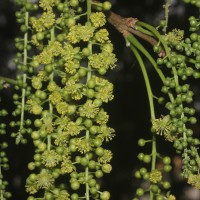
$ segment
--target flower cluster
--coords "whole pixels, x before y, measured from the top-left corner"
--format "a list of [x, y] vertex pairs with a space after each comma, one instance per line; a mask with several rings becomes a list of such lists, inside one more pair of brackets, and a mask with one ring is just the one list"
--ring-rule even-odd
[[[144, 163], [151, 163], [151, 171], [149, 172], [143, 167], [135, 172], [135, 177], [150, 181], [148, 189], [137, 188], [136, 195], [139, 197], [144, 195], [144, 193], [150, 190], [152, 195], [162, 199], [177, 199], [172, 195], [167, 194], [164, 198], [161, 193], [161, 189], [170, 189], [170, 183], [166, 181], [162, 180], [163, 172], [168, 172], [172, 169], [171, 160], [168, 156], [162, 158], [157, 152], [156, 147], [157, 139], [158, 135], [171, 142], [176, 151], [176, 153], [181, 155], [182, 161], [182, 176], [187, 179], [189, 183], [198, 188], [199, 162], [199, 158], [198, 147], [200, 143], [199, 139], [193, 137], [193, 125], [197, 123], [197, 120], [195, 116], [195, 109], [190, 106], [193, 101], [194, 93], [190, 87], [190, 83], [186, 83], [186, 80], [191, 78], [198, 79], [200, 78], [200, 62], [199, 55], [200, 51], [199, 46], [200, 39], [198, 33], [196, 32], [199, 28], [199, 18], [191, 17], [189, 18], [190, 26], [190, 36], [185, 38], [183, 30], [178, 29], [174, 29], [163, 36], [153, 27], [140, 21], [137, 24], [142, 32], [146, 34], [149, 30], [155, 38], [156, 37], [159, 42], [153, 47], [154, 52], [158, 53], [157, 63], [153, 61], [153, 57], [149, 54], [142, 45], [137, 44], [138, 40], [133, 37], [128, 36], [127, 39], [130, 42], [131, 48], [137, 59], [140, 65], [144, 76], [146, 75], [144, 64], [140, 59], [141, 59], [138, 49], [145, 54], [148, 59], [154, 67], [163, 84], [161, 91], [164, 95], [164, 97], [157, 97], [152, 94], [152, 90], [147, 76], [145, 79], [149, 98], [152, 124], [151, 131], [153, 135], [151, 140], [138, 139], [138, 145], [142, 147], [148, 143], [152, 143], [152, 153], [148, 154], [142, 153], [142, 152], [138, 154], [138, 159]], [[160, 118], [156, 118], [157, 113], [153, 112], [155, 111], [154, 98], [157, 99], [159, 104], [165, 102], [166, 114]], [[157, 159], [161, 160], [162, 165], [156, 166]], [[196, 1], [187, 1], [187, 3], [192, 2], [196, 5]], [[171, 1], [167, 1], [168, 4]]]
[[176, 45], [183, 39], [184, 35], [184, 31], [179, 29], [173, 29], [172, 31], [167, 33], [168, 34], [164, 36], [165, 40], [171, 44], [174, 45]]
[[49, 11], [43, 13], [38, 19], [33, 17], [31, 20], [32, 27], [38, 32], [41, 32], [46, 30], [47, 29], [51, 28], [55, 23], [55, 15], [51, 10], [47, 10]]
[[94, 27], [97, 28], [104, 26], [106, 22], [105, 15], [101, 12], [94, 12], [96, 13], [91, 13], [90, 18], [91, 21]]
[[188, 183], [194, 186], [195, 188], [200, 189], [200, 174], [194, 175], [195, 174], [190, 174], [188, 178]]
[[94, 33], [94, 27], [90, 25], [83, 25], [77, 24], [79, 25], [76, 25], [70, 28], [70, 30], [67, 36], [66, 37], [67, 40], [73, 44], [77, 43], [81, 41], [87, 42], [88, 41], [93, 37]]
[[[27, 165], [30, 170], [40, 169], [38, 173], [31, 173], [26, 181], [26, 190], [31, 196], [27, 199], [31, 199], [40, 196], [45, 199], [55, 199], [62, 200], [85, 198], [90, 197], [96, 199], [103, 198], [109, 199], [110, 195], [108, 191], [101, 192], [97, 179], [102, 177], [104, 173], [110, 173], [112, 169], [110, 162], [112, 158], [112, 151], [103, 148], [103, 143], [112, 140], [114, 136], [114, 129], [107, 125], [109, 117], [106, 111], [102, 108], [102, 104], [113, 100], [113, 84], [106, 80], [103, 76], [109, 69], [113, 69], [116, 65], [116, 58], [113, 52], [113, 47], [109, 38], [108, 32], [104, 27], [106, 18], [103, 12], [90, 12], [91, 9], [84, 5], [85, 1], [70, 1], [63, 3], [59, 0], [40, 0], [34, 4], [36, 10], [27, 10], [26, 27], [21, 28], [25, 34], [27, 43], [31, 48], [30, 54], [26, 61], [26, 66], [31, 73], [25, 70], [27, 79], [21, 84], [23, 89], [28, 85], [29, 92], [23, 99], [25, 111], [33, 118], [33, 128], [28, 131], [35, 147], [34, 160]], [[62, 180], [66, 180], [65, 176], [69, 176], [70, 181], [57, 186], [57, 179]], [[69, 191], [77, 191], [76, 193], [69, 194], [68, 189], [70, 187]], [[19, 48], [23, 50], [24, 48], [18, 44]], [[28, 51], [23, 54], [27, 55]], [[87, 11], [83, 11], [86, 7]], [[19, 100], [19, 96], [15, 99]], [[23, 112], [22, 116], [26, 116]]]
[[[170, 100], [166, 102], [165, 106], [169, 112], [169, 115], [165, 116], [162, 120], [155, 120], [153, 123], [153, 128], [155, 128], [157, 132], [163, 132], [165, 139], [169, 141], [174, 143], [173, 146], [176, 149], [177, 153], [182, 154], [183, 161], [183, 169], [182, 173], [185, 178], [188, 178], [189, 174], [197, 174], [199, 166], [195, 155], [197, 154], [197, 147], [200, 143], [199, 139], [192, 137], [194, 131], [191, 129], [191, 125], [196, 124], [197, 120], [195, 116], [195, 109], [190, 106], [193, 99], [194, 92], [191, 89], [189, 84], [184, 83], [188, 78], [193, 76], [196, 80], [200, 78], [198, 55], [199, 51], [198, 45], [199, 41], [197, 33], [191, 33], [189, 38], [183, 39], [180, 31], [174, 31], [175, 36], [179, 38], [175, 44], [173, 41], [173, 50], [169, 56], [168, 54], [166, 58], [156, 60], [159, 65], [164, 65], [172, 71], [172, 77], [166, 77], [164, 82], [164, 86], [162, 87], [162, 91], [164, 94], [168, 94]], [[188, 57], [194, 57], [193, 62], [188, 61]], [[167, 41], [172, 45], [172, 41], [168, 37]], [[190, 167], [188, 159], [193, 164]]]
[[109, 68], [113, 69], [115, 67], [116, 59], [114, 54], [113, 53], [109, 53], [105, 51], [104, 51], [100, 53], [93, 54], [90, 56], [89, 57], [89, 64], [92, 68], [97, 69], [101, 69], [103, 68], [107, 70]]
[[162, 180], [162, 176], [161, 172], [157, 170], [154, 170], [150, 172], [149, 179], [152, 183], [158, 183]]
[[59, 3], [59, 0], [40, 0], [39, 2], [39, 6], [43, 8], [45, 10], [52, 10], [52, 7], [56, 5], [55, 4]]

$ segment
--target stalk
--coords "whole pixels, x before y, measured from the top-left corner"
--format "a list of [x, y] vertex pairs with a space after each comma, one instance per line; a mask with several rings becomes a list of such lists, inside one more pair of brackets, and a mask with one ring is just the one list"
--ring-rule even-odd
[[144, 47], [133, 35], [129, 35], [126, 37], [128, 41], [132, 44], [145, 55], [150, 62], [151, 63], [158, 74], [164, 84], [165, 78], [165, 77], [161, 70], [158, 68], [157, 64], [153, 58]]
[[[160, 78], [164, 85], [164, 83], [166, 78], [165, 77], [163, 73], [158, 67], [156, 61], [154, 59], [148, 52], [140, 42], [132, 35], [129, 35], [125, 38], [140, 51], [141, 51], [150, 62], [151, 63], [158, 74]], [[174, 98], [172, 93], [170, 91], [168, 94], [171, 101], [172, 103], [174, 100]]]
[[[146, 23], [139, 21], [138, 20], [137, 24], [142, 26], [148, 29], [149, 30], [156, 36], [163, 46], [167, 56], [170, 60], [171, 57], [170, 50], [165, 41], [158, 31], [152, 26]], [[172, 70], [173, 72], [176, 85], [177, 86], [179, 85], [177, 71], [175, 67], [172, 67]]]
[[1, 76], [0, 75], [0, 80], [10, 84], [17, 85], [17, 81], [13, 79]]
[[[139, 64], [144, 78], [147, 91], [149, 103], [150, 108], [151, 120], [154, 120], [155, 118], [155, 111], [153, 99], [153, 95], [150, 83], [146, 69], [143, 61], [137, 49], [132, 45], [130, 47], [136, 58]], [[152, 157], [151, 170], [152, 172], [155, 168], [156, 162], [157, 149], [156, 148], [156, 137], [155, 133], [153, 133], [152, 140]], [[150, 190], [150, 200], [152, 200], [154, 199], [154, 195]]]
[[[19, 141], [18, 138], [16, 142], [19, 143], [21, 138], [22, 138], [22, 133], [20, 132], [24, 127], [24, 121], [25, 109], [26, 93], [26, 88], [23, 88], [22, 90], [21, 107], [20, 124], [19, 131], [20, 129], [19, 134]], [[28, 52], [27, 48], [28, 42], [28, 30], [24, 35], [24, 49], [23, 53], [24, 55], [23, 61], [23, 65], [27, 66], [27, 62], [28, 56], [27, 57]], [[29, 14], [27, 11], [25, 14], [25, 24], [27, 28], [28, 26], [29, 18]], [[22, 77], [23, 83], [24, 84], [25, 84], [27, 79], [27, 75], [25, 72]]]
[[170, 55], [170, 51], [166, 43], [158, 31], [152, 26], [146, 23], [139, 21], [138, 20], [136, 24], [141, 26], [147, 29], [153, 33], [158, 39], [162, 44], [166, 53], [169, 58], [171, 57]]
[[[50, 133], [47, 137], [47, 147], [49, 151], [51, 148], [51, 136]], [[55, 39], [55, 30], [54, 26], [51, 30], [51, 41], [53, 42]], [[53, 107], [50, 101], [49, 104], [49, 112], [52, 117], [53, 114]], [[53, 72], [50, 76], [50, 81], [53, 81], [54, 75], [54, 74]]]
[[[85, 195], [86, 200], [90, 200], [89, 186], [88, 182], [89, 176], [89, 167], [87, 166], [85, 170], [85, 179], [86, 177], [85, 190], [86, 190]], [[92, 4], [91, 0], [87, 0], [87, 20], [88, 22], [91, 14], [91, 8]], [[91, 68], [88, 64], [87, 68], [88, 66], [87, 78], [86, 82], [87, 82], [91, 79], [92, 71], [91, 73]], [[88, 47], [90, 51], [91, 53], [92, 51], [92, 44], [90, 40], [88, 43]], [[90, 134], [88, 130], [86, 132], [86, 140], [89, 140], [90, 138]], [[87, 160], [89, 157], [88, 152], [86, 155]]]

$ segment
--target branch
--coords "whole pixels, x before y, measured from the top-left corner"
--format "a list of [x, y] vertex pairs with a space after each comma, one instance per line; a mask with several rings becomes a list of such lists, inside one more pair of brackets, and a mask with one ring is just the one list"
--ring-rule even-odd
[[[144, 33], [138, 30], [135, 29], [137, 29], [137, 25], [136, 24], [138, 20], [137, 18], [131, 18], [133, 17], [128, 18], [124, 18], [119, 15], [118, 15], [113, 12], [109, 11], [105, 13], [107, 17], [108, 22], [114, 26], [124, 37], [126, 37], [131, 34], [135, 35], [146, 41], [153, 46], [159, 43], [158, 42], [158, 41], [151, 36]], [[160, 54], [159, 52], [159, 56], [165, 56], [165, 52], [163, 48], [162, 47]]]

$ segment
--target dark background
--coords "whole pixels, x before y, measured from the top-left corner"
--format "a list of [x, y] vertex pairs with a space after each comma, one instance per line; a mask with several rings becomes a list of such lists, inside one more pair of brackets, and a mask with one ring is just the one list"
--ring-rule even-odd
[[[145, 85], [143, 79], [140, 69], [134, 57], [129, 48], [125, 47], [125, 43], [123, 38], [111, 25], [107, 25], [110, 32], [110, 37], [114, 45], [118, 60], [118, 64], [116, 69], [108, 74], [108, 79], [114, 83], [115, 87], [114, 91], [115, 97], [113, 101], [106, 105], [106, 109], [110, 115], [110, 126], [116, 129], [116, 138], [107, 146], [114, 152], [114, 157], [112, 161], [113, 169], [111, 175], [107, 175], [103, 180], [103, 188], [110, 190], [112, 195], [112, 200], [128, 200], [133, 198], [138, 182], [133, 176], [134, 172], [141, 165], [137, 158], [137, 154], [140, 152], [150, 153], [151, 148], [148, 144], [144, 150], [136, 145], [139, 138], [143, 137], [146, 139], [151, 139], [151, 134], [149, 130], [150, 124], [149, 120], [150, 116], [148, 102]], [[0, 74], [3, 76], [14, 77], [16, 72], [16, 67], [12, 60], [16, 52], [14, 43], [14, 39], [19, 33], [19, 29], [15, 19], [15, 12], [16, 8], [10, 0], [0, 0]], [[6, 174], [6, 178], [10, 181], [9, 189], [13, 194], [13, 200], [22, 200], [26, 199], [24, 188], [25, 177], [28, 175], [27, 167], [27, 163], [32, 160], [32, 147], [28, 144], [24, 146], [15, 146], [14, 139], [9, 139], [10, 148], [8, 154], [10, 161], [10, 169]], [[135, 17], [140, 20], [151, 24], [157, 26], [160, 20], [164, 18], [164, 12], [163, 8], [164, 0], [112, 0], [113, 6], [112, 10], [124, 17]], [[170, 10], [169, 29], [178, 28], [187, 30], [188, 24], [187, 18], [191, 15], [198, 15], [198, 11], [191, 6], [183, 4], [182, 1], [174, 0]], [[169, 179], [173, 182], [172, 193], [176, 194], [178, 200], [200, 200], [200, 194], [195, 190], [191, 190], [187, 185], [179, 176], [175, 176], [178, 171], [172, 171]], [[154, 93], [159, 96], [161, 94], [160, 90], [162, 86], [160, 81], [151, 66], [147, 62], [146, 65], [151, 81]], [[2, 106], [6, 106], [9, 111], [13, 110], [12, 103], [12, 89], [1, 91], [2, 102]], [[159, 138], [158, 151], [163, 153], [163, 155], [171, 155], [173, 160], [174, 151], [170, 144]], [[191, 81], [192, 86], [196, 93], [194, 105], [197, 110], [197, 118], [200, 119], [200, 89], [198, 81]], [[161, 113], [165, 112], [162, 106], [157, 105], [157, 117], [160, 117]], [[198, 124], [196, 134], [198, 138], [200, 128]], [[186, 193], [190, 194], [190, 190], [194, 194], [187, 198]], [[144, 43], [150, 52], [152, 47]], [[11, 134], [8, 131], [7, 138]], [[174, 159], [174, 167], [177, 167]]]

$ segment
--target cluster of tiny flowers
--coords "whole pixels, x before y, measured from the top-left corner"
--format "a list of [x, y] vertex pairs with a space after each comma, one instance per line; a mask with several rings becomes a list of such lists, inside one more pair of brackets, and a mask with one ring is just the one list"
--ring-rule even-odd
[[[197, 159], [196, 155], [198, 154], [197, 150], [200, 143], [199, 139], [193, 137], [193, 130], [191, 129], [191, 125], [196, 124], [197, 120], [195, 116], [195, 109], [189, 107], [193, 99], [194, 92], [190, 88], [189, 84], [184, 83], [189, 77], [193, 77], [196, 79], [200, 79], [199, 65], [199, 56], [200, 50], [198, 46], [200, 39], [196, 32], [192, 32], [188, 38], [183, 38], [182, 32], [179, 30], [175, 30], [169, 33], [165, 38], [167, 43], [171, 48], [171, 54], [164, 58], [158, 58], [157, 62], [160, 67], [165, 66], [172, 70], [172, 77], [165, 77], [164, 85], [162, 88], [162, 92], [169, 95], [171, 101], [166, 102], [165, 106], [169, 112], [169, 114], [161, 119], [157, 119], [152, 122], [153, 128], [156, 133], [164, 136], [166, 140], [174, 143], [173, 146], [176, 150], [177, 153], [182, 155], [183, 162], [182, 173], [185, 178], [188, 178], [189, 174], [198, 174], [199, 168]], [[175, 38], [173, 40], [173, 33]], [[191, 57], [193, 60], [191, 63]], [[190, 60], [187, 58], [190, 57]]]
[[[156, 119], [152, 119], [152, 124], [151, 131], [155, 134], [162, 136], [166, 140], [172, 143], [173, 146], [182, 159], [182, 176], [188, 180], [188, 183], [197, 188], [199, 188], [199, 158], [198, 147], [200, 143], [199, 139], [193, 136], [193, 125], [197, 123], [197, 120], [195, 116], [195, 109], [190, 106], [193, 101], [194, 93], [191, 88], [190, 84], [186, 83], [189, 78], [200, 79], [200, 56], [200, 47], [199, 49], [200, 37], [196, 31], [199, 29], [199, 19], [194, 17], [189, 17], [190, 27], [190, 33], [189, 37], [184, 37], [184, 31], [177, 29], [175, 29], [167, 33], [163, 36], [160, 35], [163, 46], [158, 49], [161, 52], [162, 47], [166, 54], [163, 57], [160, 53], [157, 60], [157, 65], [161, 71], [164, 70], [169, 70], [171, 75], [163, 76], [163, 85], [161, 90], [165, 97], [156, 98], [160, 104], [161, 103], [165, 102], [165, 107], [167, 110], [167, 114]], [[161, 171], [155, 170], [148, 173], [146, 170], [138, 170], [135, 175], [138, 179], [142, 177], [146, 180], [147, 179], [152, 183], [151, 190], [154, 193], [159, 193], [160, 185], [166, 189], [170, 189], [170, 184], [166, 182], [161, 184], [161, 179], [162, 175]], [[163, 170], [168, 173], [172, 168], [170, 164], [170, 160], [167, 156], [162, 159], [164, 165]], [[141, 152], [138, 156], [139, 160], [148, 163], [151, 159], [146, 155]], [[143, 138], [138, 141], [139, 146], [144, 146], [146, 142]], [[172, 195], [168, 195], [165, 199], [177, 199]], [[138, 194], [143, 193], [139, 190]]]
[[164, 37], [165, 40], [170, 43], [174, 45], [178, 44], [183, 38], [184, 36], [184, 31], [179, 29], [173, 29], [172, 31], [167, 33]]
[[[115, 130], [107, 125], [109, 118], [107, 113], [102, 106], [113, 99], [113, 84], [106, 80], [103, 76], [107, 71], [114, 68], [117, 60], [113, 52], [113, 47], [109, 38], [108, 31], [103, 27], [106, 22], [106, 18], [103, 12], [82, 12], [88, 6], [84, 6], [84, 1], [71, 1], [63, 2], [60, 0], [40, 0], [35, 3], [29, 2], [29, 6], [21, 1], [23, 15], [18, 12], [19, 20], [27, 24], [21, 28], [22, 29], [27, 45], [30, 45], [30, 51], [20, 44], [20, 39], [16, 40], [19, 50], [23, 51], [17, 62], [26, 60], [27, 67], [19, 67], [22, 72], [19, 80], [23, 96], [23, 104], [22, 109], [18, 111], [23, 117], [22, 122], [26, 121], [26, 113], [33, 118], [32, 125], [27, 134], [31, 137], [35, 148], [34, 160], [28, 164], [28, 168], [33, 171], [26, 180], [26, 190], [30, 195], [27, 200], [32, 200], [39, 196], [45, 199], [54, 199], [63, 200], [84, 198], [99, 199], [110, 199], [110, 193], [107, 191], [101, 191], [100, 186], [97, 180], [105, 174], [110, 173], [112, 169], [110, 162], [112, 158], [112, 152], [104, 148], [103, 144], [113, 139]], [[57, 179], [71, 181], [57, 185]], [[16, 102], [19, 104], [20, 97], [15, 95]], [[25, 22], [19, 17], [26, 17]], [[19, 140], [22, 140], [24, 135], [21, 134]], [[31, 125], [30, 119], [26, 125]], [[28, 128], [23, 128], [25, 134]], [[25, 59], [22, 55], [28, 55]], [[104, 6], [109, 4], [103, 3]]]
[[[172, 143], [173, 146], [182, 159], [182, 176], [187, 179], [189, 183], [198, 188], [197, 184], [199, 173], [199, 158], [198, 147], [200, 143], [198, 138], [193, 137], [193, 125], [197, 123], [197, 120], [195, 116], [195, 109], [190, 106], [193, 101], [194, 93], [191, 88], [190, 84], [186, 83], [187, 80], [192, 78], [196, 79], [200, 79], [200, 50], [199, 46], [200, 42], [200, 37], [196, 31], [199, 30], [199, 18], [191, 17], [189, 18], [190, 26], [190, 33], [189, 37], [184, 37], [184, 31], [175, 28], [164, 35], [159, 34], [159, 32], [150, 26], [140, 22], [137, 24], [150, 31], [159, 41], [153, 48], [154, 52], [158, 53], [157, 63], [153, 63], [146, 51], [146, 55], [155, 68], [163, 83], [161, 90], [165, 97], [154, 97], [160, 104], [165, 102], [165, 107], [167, 110], [165, 115], [157, 118], [154, 116], [151, 121], [152, 122], [151, 131], [153, 134], [153, 139], [150, 141], [140, 138], [138, 142], [139, 146], [143, 147], [149, 142], [156, 144], [155, 138], [158, 135], [162, 137], [166, 140]], [[143, 167], [135, 172], [135, 177], [139, 179], [150, 180], [150, 186], [146, 189], [138, 188], [135, 195], [139, 197], [149, 190], [162, 199], [174, 199], [176, 198], [172, 195], [164, 197], [161, 194], [161, 189], [170, 189], [170, 183], [166, 181], [162, 180], [163, 175], [161, 171], [168, 172], [172, 169], [170, 158], [166, 157], [162, 158], [163, 166], [156, 170], [156, 158], [160, 159], [160, 154], [158, 157], [156, 150], [154, 149], [151, 154], [138, 153], [138, 159], [146, 164], [151, 162], [155, 164], [155, 168], [149, 172]], [[129, 42], [134, 48], [133, 39], [132, 40], [127, 37]], [[145, 52], [145, 49], [140, 48], [136, 45], [134, 45]], [[151, 109], [156, 105], [152, 104]], [[191, 3], [196, 1], [186, 1]], [[166, 73], [167, 70], [170, 73]], [[137, 58], [138, 55], [135, 53]]]
[[162, 176], [161, 172], [157, 170], [154, 170], [150, 172], [149, 179], [152, 183], [157, 183], [161, 181], [162, 180]]
[[188, 178], [188, 183], [195, 187], [195, 188], [200, 189], [200, 174], [194, 175], [195, 174], [190, 174]]

